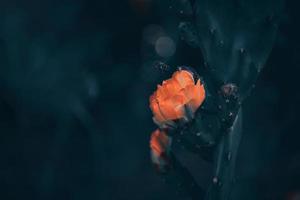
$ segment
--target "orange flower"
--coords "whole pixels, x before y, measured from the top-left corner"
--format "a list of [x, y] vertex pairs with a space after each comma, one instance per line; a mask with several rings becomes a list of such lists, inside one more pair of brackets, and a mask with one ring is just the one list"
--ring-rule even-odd
[[162, 85], [158, 85], [156, 90], [150, 98], [150, 107], [154, 115], [153, 119], [155, 123], [161, 127], [165, 127], [165, 124], [171, 125], [174, 124], [173, 120], [182, 119], [188, 120], [191, 113], [193, 115], [205, 99], [205, 92], [203, 84], [199, 80], [195, 83], [193, 76], [189, 71], [185, 70], [179, 70], [174, 73], [170, 79], [163, 81]]
[[158, 129], [152, 133], [150, 141], [151, 157], [152, 161], [155, 165], [159, 171], [164, 171], [167, 166], [169, 165], [168, 154], [170, 150], [171, 142], [171, 138], [167, 136], [167, 135], [165, 132]]

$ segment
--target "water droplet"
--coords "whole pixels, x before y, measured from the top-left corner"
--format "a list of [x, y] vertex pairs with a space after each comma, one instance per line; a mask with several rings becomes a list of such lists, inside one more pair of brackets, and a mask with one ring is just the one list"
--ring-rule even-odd
[[219, 44], [221, 48], [224, 44], [224, 41], [222, 39]]
[[220, 180], [218, 183], [218, 186], [222, 186], [222, 182]]
[[201, 132], [197, 132], [196, 135], [199, 136], [201, 135]]
[[231, 152], [229, 152], [227, 156], [227, 160], [230, 161], [232, 156]]
[[162, 72], [167, 71], [168, 71], [170, 67], [168, 67], [170, 66], [165, 63], [160, 61], [157, 61], [155, 62], [154, 63], [155, 68], [156, 68], [162, 71]]
[[86, 82], [88, 95], [91, 97], [96, 97], [98, 94], [99, 89], [98, 86], [97, 80], [94, 78], [91, 77], [87, 79]]
[[218, 178], [216, 177], [213, 178], [213, 183], [216, 184], [218, 183]]

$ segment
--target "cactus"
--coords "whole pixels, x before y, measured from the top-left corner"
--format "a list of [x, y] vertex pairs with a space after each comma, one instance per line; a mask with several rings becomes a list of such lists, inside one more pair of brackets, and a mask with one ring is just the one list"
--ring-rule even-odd
[[172, 145], [182, 145], [192, 152], [200, 154], [203, 159], [213, 162], [213, 175], [208, 191], [204, 192], [196, 183], [192, 176], [171, 153], [170, 160], [174, 167], [167, 173], [163, 174], [170, 184], [175, 185], [177, 190], [189, 196], [193, 199], [222, 200], [232, 199], [230, 195], [235, 179], [235, 164], [242, 132], [242, 103], [253, 87], [260, 72], [264, 66], [272, 48], [276, 35], [280, 13], [283, 6], [281, 0], [231, 0], [227, 1], [217, 0], [191, 0], [177, 2], [181, 6], [187, 20], [179, 23], [179, 30], [181, 37], [190, 45], [201, 50], [204, 60], [204, 64], [207, 68], [206, 73], [200, 74], [205, 83], [205, 89], [208, 94], [203, 106], [197, 112], [194, 119], [183, 127], [169, 133], [175, 143]]

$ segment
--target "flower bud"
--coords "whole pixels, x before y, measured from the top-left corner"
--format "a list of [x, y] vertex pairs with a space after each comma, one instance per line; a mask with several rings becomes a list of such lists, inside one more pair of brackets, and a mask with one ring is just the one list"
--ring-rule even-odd
[[165, 132], [158, 129], [152, 133], [150, 141], [151, 157], [151, 159], [153, 163], [156, 167], [159, 172], [165, 172], [170, 165], [168, 155], [170, 151], [171, 143], [171, 138], [167, 136], [167, 135]]

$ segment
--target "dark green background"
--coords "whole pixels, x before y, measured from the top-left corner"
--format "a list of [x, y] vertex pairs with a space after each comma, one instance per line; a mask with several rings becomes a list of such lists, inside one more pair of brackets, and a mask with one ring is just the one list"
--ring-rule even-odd
[[[159, 9], [152, 0], [128, 1], [45, 0], [43, 1], [4, 1], [0, 3], [0, 188], [0, 199], [70, 199], [74, 200], [97, 199], [101, 200], [122, 199], [141, 199], [145, 200], [180, 199], [171, 188], [163, 184], [152, 168], [149, 156], [148, 140], [151, 132], [155, 129], [148, 106], [148, 98], [160, 81], [179, 65], [190, 65], [196, 68], [201, 64], [200, 53], [181, 42], [177, 46], [177, 50], [167, 73], [162, 72], [155, 66], [150, 64], [155, 58], [147, 56], [143, 50], [143, 29], [150, 24], [166, 25], [165, 19], [169, 12]], [[299, 125], [300, 99], [299, 86], [300, 32], [298, 19], [299, 14], [297, 1], [288, 0], [279, 33], [270, 57], [251, 95], [244, 104], [244, 133], [238, 158], [237, 177], [237, 184], [234, 188], [236, 199], [288, 199], [291, 193], [300, 192], [300, 136]], [[209, 178], [210, 169], [190, 159], [189, 166], [200, 181], [206, 183]]]

